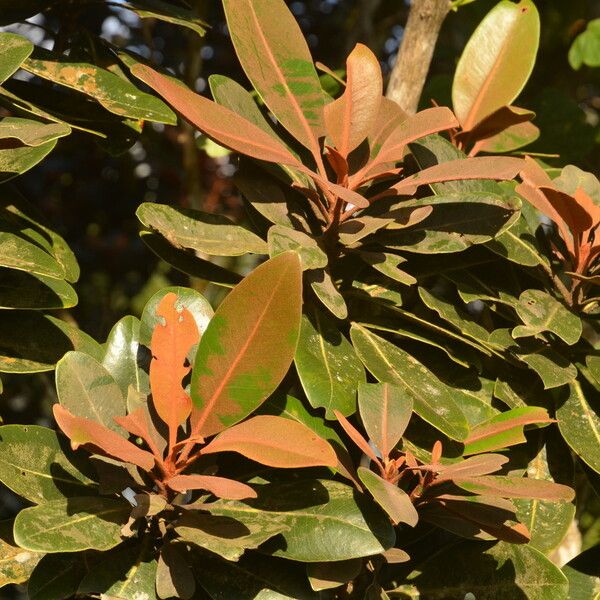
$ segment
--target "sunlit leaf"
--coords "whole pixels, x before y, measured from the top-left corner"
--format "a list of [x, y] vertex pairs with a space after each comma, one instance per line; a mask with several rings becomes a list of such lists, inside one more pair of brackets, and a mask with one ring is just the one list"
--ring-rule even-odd
[[28, 580], [35, 567], [43, 555], [35, 552], [27, 551], [15, 545], [12, 533], [13, 525], [13, 521], [0, 521], [0, 588], [10, 584], [19, 584]]
[[0, 35], [0, 52], [2, 56], [2, 64], [0, 67], [0, 84], [8, 79], [21, 65], [29, 56], [32, 52], [34, 47], [32, 43], [25, 37], [14, 33], [2, 32]]

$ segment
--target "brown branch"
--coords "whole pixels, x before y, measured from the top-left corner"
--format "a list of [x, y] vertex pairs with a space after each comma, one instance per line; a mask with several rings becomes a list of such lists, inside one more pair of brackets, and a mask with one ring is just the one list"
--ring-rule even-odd
[[450, 0], [413, 0], [399, 52], [391, 74], [386, 93], [387, 97], [399, 104], [403, 110], [410, 114], [414, 114], [417, 110], [418, 104], [425, 82], [441, 27], [450, 9]]

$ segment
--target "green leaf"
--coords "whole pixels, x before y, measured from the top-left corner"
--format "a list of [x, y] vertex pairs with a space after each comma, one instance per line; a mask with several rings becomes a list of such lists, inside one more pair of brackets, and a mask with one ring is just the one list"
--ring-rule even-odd
[[67, 125], [63, 123], [44, 123], [28, 119], [12, 117], [6, 117], [0, 121], [0, 139], [15, 139], [28, 146], [39, 146], [56, 139], [69, 135], [72, 129]]
[[511, 227], [499, 235], [494, 239], [486, 243], [486, 247], [495, 253], [506, 258], [510, 261], [524, 266], [533, 267], [537, 266], [546, 262], [538, 247], [536, 238], [530, 231], [525, 218], [522, 215]]
[[201, 338], [192, 371], [191, 394], [195, 407], [192, 413], [193, 430], [205, 437], [217, 433], [238, 422], [255, 410], [277, 387], [288, 370], [295, 352], [299, 333], [301, 313], [301, 269], [298, 257], [293, 253], [284, 253], [259, 266], [237, 286], [222, 302]]
[[12, 310], [10, 311], [0, 311], [0, 372], [17, 373], [34, 373], [52, 370], [56, 362], [68, 351], [77, 350], [90, 354], [100, 360], [103, 353], [101, 346], [90, 337], [78, 328], [54, 317], [33, 312]]
[[50, 554], [43, 557], [31, 576], [27, 589], [29, 600], [55, 600], [70, 597], [77, 592], [78, 586], [88, 568], [85, 555], [81, 554]]
[[145, 394], [150, 394], [148, 375], [141, 367], [138, 361], [138, 354], [141, 350], [140, 345], [140, 320], [132, 316], [126, 316], [116, 323], [109, 334], [106, 344], [105, 354], [101, 364], [111, 376], [119, 387], [123, 397], [127, 398], [130, 385], [135, 391]]
[[142, 92], [128, 80], [119, 76], [112, 72], [92, 64], [69, 62], [49, 52], [38, 49], [34, 57], [26, 60], [22, 66], [28, 72], [58, 84], [75, 90], [93, 98], [101, 104], [105, 109], [114, 114], [136, 120], [146, 120], [173, 125], [176, 124], [176, 116], [161, 100], [149, 94]]
[[0, 481], [17, 494], [36, 504], [42, 502], [72, 496], [97, 495], [97, 484], [86, 476], [80, 469], [87, 470], [59, 438], [56, 432], [50, 429], [34, 425], [5, 425], [0, 428]]
[[409, 525], [413, 528], [417, 523], [419, 518], [416, 510], [407, 494], [397, 486], [387, 481], [368, 469], [359, 466], [358, 474], [364, 485], [372, 495], [375, 500], [388, 514], [395, 526], [401, 522]]
[[282, 225], [275, 225], [269, 228], [268, 235], [268, 247], [269, 255], [273, 257], [287, 251], [294, 251], [299, 255], [303, 270], [316, 269], [327, 267], [328, 262], [328, 258], [324, 251], [320, 248], [316, 240], [302, 231], [298, 231]]
[[476, 244], [482, 244], [489, 241], [509, 228], [518, 217], [520, 202], [516, 197], [508, 197], [486, 192], [449, 194], [412, 201], [415, 205], [434, 205], [432, 214], [418, 224], [397, 233], [385, 231], [381, 236], [380, 242], [391, 249], [408, 251], [422, 254], [460, 252]]
[[222, 256], [236, 256], [248, 253], [267, 254], [267, 246], [265, 242], [247, 229], [235, 224], [223, 215], [205, 213], [192, 209], [184, 209], [153, 203], [143, 203], [138, 209], [136, 214], [144, 226], [161, 234], [173, 245], [178, 248], [186, 248], [208, 254]]
[[375, 335], [357, 324], [352, 324], [351, 339], [359, 356], [367, 368], [380, 382], [393, 384], [402, 388], [413, 400], [414, 410], [419, 416], [451, 438], [460, 441], [467, 437], [468, 425], [463, 413], [453, 399], [451, 389], [442, 382], [430, 371], [413, 357], [391, 343]]
[[371, 266], [376, 270], [393, 280], [405, 285], [412, 285], [416, 283], [416, 278], [398, 268], [398, 265], [407, 261], [407, 259], [398, 255], [381, 252], [368, 252], [362, 251], [358, 253], [362, 260]]
[[34, 46], [27, 38], [13, 33], [3, 32], [0, 35], [0, 53], [2, 56], [2, 64], [0, 67], [0, 83], [4, 82], [16, 72], [24, 61], [32, 53]]
[[34, 274], [58, 279], [62, 278], [64, 273], [62, 267], [52, 256], [36, 245], [13, 233], [4, 231], [0, 231], [0, 266], [19, 270]]
[[83, 579], [77, 590], [78, 594], [102, 594], [103, 597], [118, 598], [122, 600], [156, 600], [155, 585], [157, 562], [144, 539], [141, 544], [121, 548], [110, 554], [108, 558], [93, 567]]
[[315, 408], [325, 408], [325, 419], [334, 419], [333, 411], [337, 410], [347, 417], [356, 411], [356, 391], [360, 383], [366, 380], [364, 368], [351, 344], [342, 334], [336, 324], [317, 309], [313, 309], [309, 314], [303, 315], [300, 332], [300, 336], [294, 360], [302, 386], [311, 405]]
[[569, 600], [598, 600], [600, 597], [600, 573], [598, 569], [600, 562], [600, 545], [588, 549], [577, 556], [564, 566], [562, 569], [569, 582]]
[[573, 381], [569, 384], [568, 391], [557, 400], [556, 416], [561, 434], [567, 443], [584, 462], [600, 474], [600, 454], [597, 450], [600, 446], [600, 409], [598, 405], [597, 392], [579, 381]]
[[385, 383], [381, 384], [361, 383], [358, 389], [358, 400], [360, 416], [365, 429], [371, 441], [381, 453], [384, 458], [388, 457], [402, 437], [412, 415], [413, 405], [412, 397], [406, 394], [403, 388]]
[[25, 146], [20, 146], [4, 148], [0, 148], [0, 183], [3, 183], [31, 169], [47, 156], [55, 148], [57, 140], [55, 139], [41, 145], [33, 147]]
[[4, 308], [30, 310], [69, 308], [77, 304], [78, 298], [74, 289], [65, 281], [29, 272], [0, 267], [0, 309]]
[[33, 570], [43, 555], [34, 552], [26, 551], [15, 545], [12, 533], [13, 525], [13, 520], [7, 521], [0, 521], [0, 588], [10, 584], [19, 584], [28, 580]]
[[409, 576], [410, 588], [416, 588], [414, 597], [425, 599], [446, 597], [450, 589], [453, 598], [465, 598], [470, 593], [479, 600], [517, 599], [538, 600], [566, 600], [568, 587], [566, 579], [559, 569], [534, 548], [502, 542], [490, 546], [479, 542], [462, 542], [457, 544], [453, 544], [434, 554], [414, 572]]
[[306, 42], [298, 25], [288, 8], [281, 1], [269, 2], [262, 0], [224, 0], [223, 4], [231, 37], [239, 60], [253, 86], [280, 123], [303, 145], [316, 154], [320, 154], [318, 139], [323, 132], [323, 115], [324, 95]]
[[68, 352], [58, 363], [56, 369], [56, 383], [57, 393], [60, 404], [76, 416], [94, 420], [115, 432], [123, 434], [123, 429], [115, 423], [114, 417], [126, 415], [126, 400], [119, 387], [109, 372], [94, 358], [82, 352]]
[[552, 422], [545, 409], [538, 407], [518, 407], [493, 416], [489, 419], [471, 428], [468, 438], [464, 442], [464, 455], [477, 454], [485, 452], [490, 452], [526, 442], [523, 429], [526, 425]]
[[253, 519], [256, 513], [264, 511], [263, 517], [286, 525], [289, 529], [281, 534], [281, 543], [277, 543], [279, 536], [267, 548], [273, 555], [303, 562], [337, 561], [377, 554], [393, 546], [395, 535], [388, 518], [378, 507], [349, 487], [338, 482], [325, 480], [306, 480], [298, 482], [266, 485], [258, 490], [258, 498], [244, 502], [220, 500], [205, 506], [214, 515], [228, 516], [244, 523], [246, 519]]
[[600, 19], [594, 19], [589, 22], [585, 30], [576, 37], [571, 46], [568, 55], [568, 59], [570, 64], [573, 69], [578, 70], [584, 65], [594, 68], [600, 67]]
[[[518, 520], [528, 527], [531, 537], [529, 544], [542, 552], [547, 554], [559, 546], [567, 533], [575, 515], [575, 505], [571, 503], [558, 503], [535, 499], [533, 500], [515, 500], [517, 511]], [[529, 463], [527, 469], [527, 476], [536, 479], [542, 479], [572, 485], [572, 465], [567, 453], [568, 449], [561, 440], [548, 436], [545, 444], [541, 444], [537, 453]]]
[[175, 532], [185, 541], [206, 549], [230, 561], [237, 561], [247, 549], [254, 549], [272, 537], [289, 529], [286, 523], [273, 519], [269, 514], [257, 512], [246, 515], [243, 522], [229, 516], [210, 514], [197, 511], [187, 510], [176, 523]]
[[515, 338], [533, 336], [545, 331], [549, 331], [555, 334], [569, 345], [575, 344], [582, 335], [582, 323], [580, 318], [569, 310], [558, 300], [542, 290], [529, 289], [523, 292], [519, 298], [519, 302], [515, 307], [518, 315], [524, 324], [514, 328], [511, 335]]
[[306, 279], [322, 304], [338, 319], [346, 319], [348, 315], [348, 310], [344, 298], [337, 289], [327, 269], [320, 269], [311, 271], [307, 274]]
[[186, 8], [168, 3], [161, 0], [132, 0], [123, 5], [136, 13], [141, 19], [151, 18], [184, 27], [189, 29], [202, 36], [206, 33], [206, 24], [193, 11]]
[[14, 534], [16, 543], [23, 548], [38, 552], [54, 553], [63, 552], [77, 552], [88, 549], [109, 550], [121, 542], [121, 528], [126, 522], [131, 511], [131, 505], [125, 501], [108, 498], [81, 497], [50, 501], [38, 506], [23, 509], [15, 519]]
[[173, 246], [164, 238], [160, 234], [144, 231], [139, 232], [142, 240], [154, 254], [166, 262], [174, 268], [186, 274], [226, 287], [232, 287], [242, 279], [240, 275], [236, 273], [204, 259], [200, 258], [193, 252], [177, 248]]
[[318, 595], [308, 587], [305, 569], [301, 566], [289, 561], [261, 556], [245, 556], [238, 563], [224, 560], [214, 554], [198, 552], [194, 558], [194, 571], [198, 581], [212, 600], [318, 600]]
[[204, 334], [214, 313], [212, 307], [203, 295], [195, 290], [188, 288], [176, 286], [170, 286], [161, 289], [152, 296], [147, 302], [143, 310], [140, 327], [139, 342], [150, 348], [152, 333], [155, 327], [162, 319], [157, 314], [157, 308], [164, 296], [170, 293], [175, 293], [177, 297], [175, 307], [179, 312], [184, 308], [191, 313], [196, 323], [200, 335]]
[[539, 43], [540, 24], [538, 12], [532, 0], [522, 0], [516, 4], [507, 0], [502, 0], [493, 8], [479, 25], [469, 40], [458, 63], [453, 83], [452, 96], [454, 110], [464, 130], [470, 130], [482, 120], [504, 106], [510, 105], [523, 89], [533, 69]]

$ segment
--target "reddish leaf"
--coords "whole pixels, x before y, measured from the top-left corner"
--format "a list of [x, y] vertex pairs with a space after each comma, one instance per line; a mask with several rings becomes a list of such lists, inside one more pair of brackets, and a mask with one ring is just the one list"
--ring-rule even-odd
[[575, 198], [566, 193], [551, 187], [541, 187], [540, 190], [546, 197], [550, 203], [565, 222], [572, 233], [581, 233], [591, 228], [592, 224], [592, 218], [586, 210], [584, 206], [580, 205]]
[[555, 501], [571, 501], [574, 497], [574, 490], [567, 486], [544, 480], [503, 476], [483, 476], [478, 478], [464, 477], [454, 477], [453, 482], [461, 488], [475, 494], [487, 496], [494, 496], [504, 498], [522, 498]]
[[260, 406], [279, 384], [287, 372], [294, 356], [300, 328], [302, 293], [302, 272], [297, 253], [286, 252], [271, 259], [258, 267], [230, 292], [215, 313], [200, 341], [193, 370], [191, 387], [194, 406], [192, 417], [193, 433], [208, 437], [242, 420]]
[[118, 424], [131, 434], [144, 440], [154, 455], [158, 457], [162, 457], [162, 453], [160, 449], [161, 443], [161, 439], [153, 424], [150, 421], [151, 417], [145, 407], [141, 407], [128, 415], [114, 418]]
[[359, 410], [364, 427], [373, 442], [381, 452], [383, 457], [388, 457], [392, 449], [397, 445], [405, 430], [411, 417], [413, 404], [412, 400], [401, 388], [386, 383], [378, 384], [359, 384], [358, 395]]
[[205, 490], [220, 498], [238, 500], [257, 497], [255, 490], [246, 484], [237, 481], [222, 477], [202, 475], [176, 475], [168, 480], [167, 485], [176, 492], [185, 492], [189, 490]]
[[298, 166], [299, 162], [284, 145], [255, 125], [230, 110], [211, 101], [195, 93], [171, 78], [163, 75], [144, 65], [137, 64], [131, 68], [132, 74], [147, 84], [156, 91], [171, 105], [196, 127], [228, 148], [261, 160]]
[[502, 455], [494, 454], [485, 455], [472, 457], [462, 461], [448, 465], [438, 464], [430, 468], [439, 474], [439, 479], [435, 481], [452, 479], [455, 477], [471, 476], [470, 477], [485, 475], [498, 471], [509, 459]]
[[368, 138], [369, 142], [371, 160], [373, 160], [379, 153], [383, 144], [401, 123], [408, 119], [408, 115], [403, 111], [397, 103], [387, 98], [383, 97], [381, 100], [377, 117]]
[[55, 420], [64, 433], [70, 438], [73, 449], [77, 449], [80, 445], [89, 446], [101, 453], [125, 462], [131, 463], [138, 466], [146, 471], [150, 471], [154, 466], [154, 458], [152, 454], [139, 448], [119, 435], [93, 420], [75, 416], [59, 404], [54, 404], [53, 409]]
[[553, 422], [545, 409], [538, 407], [519, 407], [494, 416], [471, 429], [469, 436], [464, 442], [465, 446], [464, 453], [466, 455], [492, 451], [518, 444], [526, 441], [523, 432], [523, 426], [538, 423], [549, 423]]
[[377, 457], [375, 453], [369, 444], [361, 434], [354, 427], [347, 418], [338, 411], [334, 411], [336, 418], [346, 433], [357, 446], [367, 456], [381, 468], [381, 461]]
[[192, 400], [182, 387], [182, 381], [192, 368], [184, 364], [191, 347], [199, 341], [199, 333], [196, 323], [191, 313], [184, 307], [180, 312], [176, 307], [177, 295], [171, 292], [165, 295], [156, 309], [156, 314], [164, 319], [164, 325], [159, 322], [155, 327], [151, 343], [152, 359], [149, 372], [153, 403], [157, 413], [169, 428], [169, 444], [171, 448], [176, 442], [178, 428], [191, 414]]
[[423, 170], [411, 176], [392, 186], [393, 193], [405, 195], [414, 195], [419, 186], [448, 181], [477, 179], [510, 180], [514, 178], [523, 167], [523, 159], [508, 157], [476, 157], [474, 158], [454, 160], [438, 164]]
[[271, 415], [259, 415], [226, 430], [201, 450], [202, 454], [209, 454], [227, 451], [239, 453], [252, 460], [272, 467], [295, 468], [318, 466], [335, 467], [338, 462], [337, 457], [330, 444], [321, 438], [311, 429], [299, 422]]
[[382, 77], [378, 59], [367, 47], [358, 43], [347, 59], [347, 84], [343, 95], [325, 107], [325, 122], [328, 132], [340, 154], [345, 157], [365, 140], [376, 121], [382, 96]]

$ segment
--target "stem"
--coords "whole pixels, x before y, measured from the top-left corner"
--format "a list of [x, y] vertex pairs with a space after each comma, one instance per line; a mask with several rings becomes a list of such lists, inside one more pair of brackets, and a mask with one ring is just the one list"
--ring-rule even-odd
[[387, 97], [399, 104], [401, 108], [410, 114], [416, 113], [441, 27], [451, 7], [449, 0], [413, 0], [403, 37], [402, 44], [392, 71], [386, 93]]

